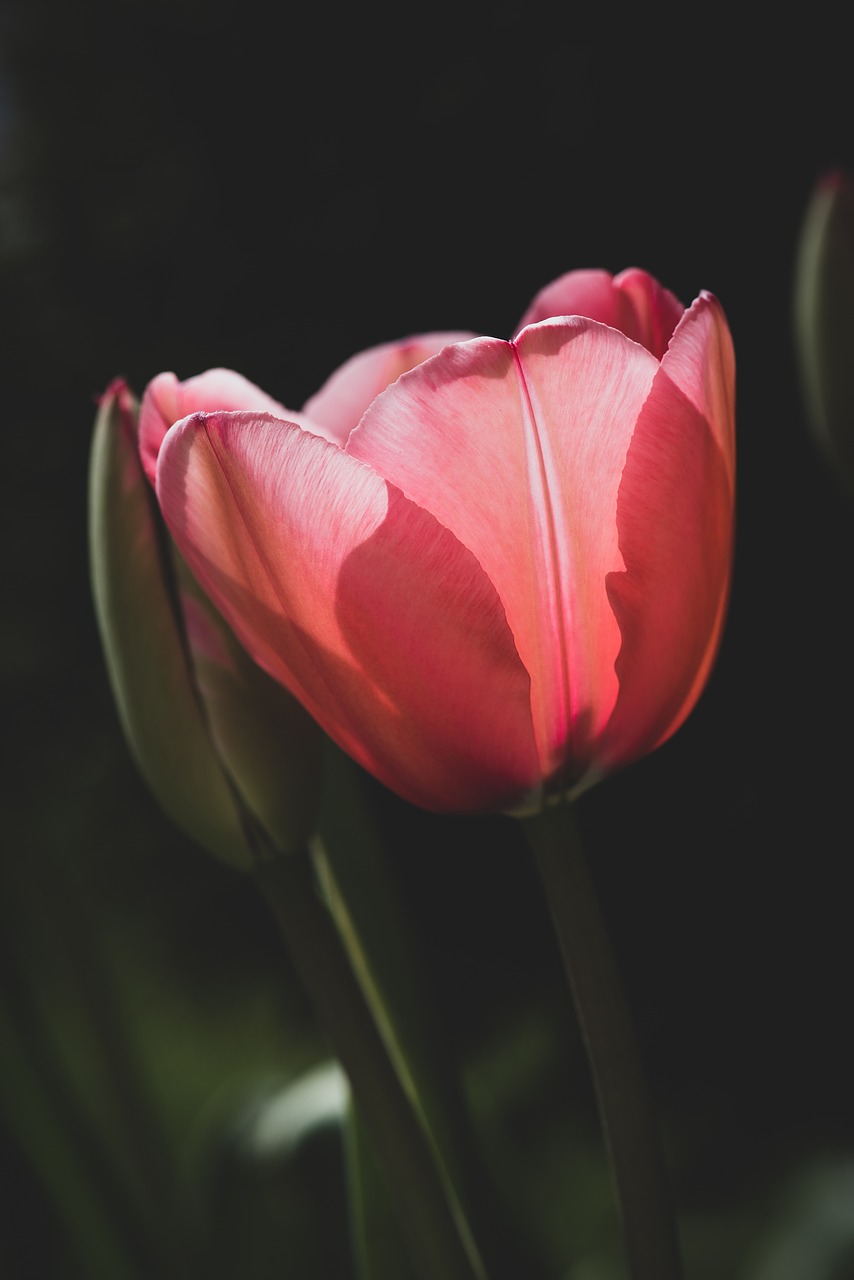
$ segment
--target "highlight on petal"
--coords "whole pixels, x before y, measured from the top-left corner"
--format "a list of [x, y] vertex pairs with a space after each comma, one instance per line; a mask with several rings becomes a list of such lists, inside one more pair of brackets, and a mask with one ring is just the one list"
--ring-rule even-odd
[[606, 588], [607, 575], [624, 567], [617, 539], [617, 492], [635, 424], [659, 367], [653, 356], [612, 328], [574, 317], [525, 327], [514, 344], [484, 338], [451, 347], [407, 374], [374, 401], [348, 443], [347, 452], [369, 463], [415, 502], [432, 512], [477, 558], [500, 597], [520, 656], [532, 679], [532, 712], [543, 778], [584, 771], [617, 700], [618, 682], [614, 667], [621, 639]]
[[158, 463], [157, 492], [167, 524], [197, 579], [255, 660], [294, 694], [335, 741], [390, 787], [417, 805], [453, 811], [506, 808], [519, 803], [540, 780], [531, 724], [529, 677], [520, 661], [499, 598], [477, 560], [433, 515], [411, 502], [375, 472], [336, 447], [275, 418], [249, 413], [214, 414], [185, 419], [168, 433]]
[[551, 283], [536, 295], [519, 324], [517, 334], [525, 326], [548, 318], [572, 315], [584, 316], [615, 328], [642, 345], [659, 360], [664, 354], [673, 331], [684, 311], [682, 303], [647, 273], [637, 268], [629, 268], [615, 277], [603, 270], [579, 270], [568, 272]]
[[468, 340], [476, 335], [466, 331], [449, 331], [422, 334], [372, 347], [350, 358], [332, 374], [316, 394], [305, 403], [303, 411], [308, 418], [324, 427], [332, 438], [343, 445], [372, 400], [403, 373], [413, 368], [451, 343]]

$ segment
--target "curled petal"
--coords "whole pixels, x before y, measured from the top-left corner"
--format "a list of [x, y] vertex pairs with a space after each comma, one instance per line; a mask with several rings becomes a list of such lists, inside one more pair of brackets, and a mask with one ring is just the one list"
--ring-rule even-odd
[[161, 373], [150, 382], [144, 393], [140, 407], [139, 448], [145, 472], [152, 484], [155, 480], [157, 456], [167, 430], [176, 422], [197, 412], [248, 410], [269, 414], [293, 422], [316, 434], [329, 435], [326, 429], [305, 416], [287, 409], [241, 375], [231, 370], [217, 368], [180, 382], [173, 372]]
[[554, 317], [573, 315], [584, 316], [617, 329], [659, 358], [664, 354], [673, 331], [684, 311], [683, 305], [646, 272], [631, 267], [614, 278], [605, 270], [579, 270], [568, 272], [547, 286], [537, 294], [520, 322], [517, 332], [527, 325]]
[[646, 347], [656, 358], [661, 359], [666, 351], [674, 330], [685, 312], [683, 304], [651, 275], [637, 268], [629, 268], [614, 278], [614, 287], [623, 297], [631, 310], [631, 318], [623, 332]]
[[287, 423], [259, 414], [194, 415], [169, 431], [158, 462], [157, 492], [167, 524], [194, 574], [256, 662], [294, 693], [337, 743], [400, 795], [425, 807], [456, 811], [512, 807], [538, 784], [538, 770], [531, 725], [529, 682], [493, 586], [471, 553], [432, 516], [371, 470], [338, 448]]
[[413, 368], [449, 344], [466, 340], [474, 336], [468, 332], [447, 331], [424, 334], [376, 346], [353, 356], [335, 371], [317, 393], [306, 402], [303, 411], [309, 419], [325, 428], [329, 438], [344, 444], [372, 400], [403, 373]]
[[574, 315], [586, 317], [621, 330], [629, 315], [629, 311], [620, 292], [614, 288], [613, 278], [608, 272], [598, 269], [584, 269], [569, 272], [559, 277], [537, 293], [519, 323], [517, 333], [526, 326], [551, 318]]
[[682, 390], [686, 397], [708, 424], [718, 445], [732, 488], [735, 482], [735, 358], [731, 334], [719, 302], [712, 294], [704, 291], [686, 312], [678, 325], [662, 363], [671, 381]]

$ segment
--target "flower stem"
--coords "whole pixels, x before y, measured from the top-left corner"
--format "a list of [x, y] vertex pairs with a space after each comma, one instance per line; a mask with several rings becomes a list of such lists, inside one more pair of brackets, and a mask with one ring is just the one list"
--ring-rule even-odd
[[333, 1049], [349, 1078], [354, 1097], [412, 1251], [414, 1267], [425, 1280], [484, 1280], [475, 1259], [470, 1252], [465, 1228], [455, 1214], [438, 1171], [426, 1133], [402, 1085], [344, 949], [335, 924], [317, 891], [312, 860], [308, 852], [259, 862], [254, 875], [274, 915], [295, 968]]
[[683, 1273], [676, 1225], [665, 1166], [636, 1041], [615, 960], [583, 854], [571, 805], [564, 802], [522, 821], [547, 896], [596, 1089], [601, 1122], [610, 1159], [632, 1280], [681, 1280]]
[[[458, 1046], [448, 1028], [421, 951], [408, 900], [397, 874], [410, 852], [404, 845], [405, 829], [394, 831], [394, 850], [390, 846], [389, 834], [354, 761], [329, 743], [324, 784], [328, 788], [320, 822], [320, 837], [311, 843], [318, 883], [349, 959], [406, 1092], [412, 1101], [427, 1133], [448, 1195], [460, 1220], [467, 1224], [470, 1255], [478, 1258], [479, 1273], [495, 1280], [540, 1280], [528, 1241], [522, 1239], [484, 1158], [464, 1089]], [[366, 1146], [364, 1133], [353, 1149], [360, 1151]], [[375, 1206], [381, 1200], [382, 1187], [372, 1197]], [[352, 1130], [362, 1131], [357, 1114]], [[367, 1162], [351, 1166], [358, 1172]]]

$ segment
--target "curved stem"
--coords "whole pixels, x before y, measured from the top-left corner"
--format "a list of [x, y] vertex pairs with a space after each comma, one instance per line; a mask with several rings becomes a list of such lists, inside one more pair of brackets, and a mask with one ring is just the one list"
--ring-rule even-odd
[[665, 1166], [636, 1041], [615, 960], [583, 854], [570, 804], [564, 803], [521, 821], [544, 885], [591, 1068], [622, 1221], [632, 1280], [681, 1280], [683, 1273], [676, 1225]]
[[254, 875], [272, 910], [295, 967], [333, 1049], [348, 1075], [355, 1099], [412, 1250], [414, 1265], [426, 1280], [482, 1280], [478, 1265], [469, 1251], [464, 1225], [456, 1217], [441, 1179], [426, 1134], [402, 1086], [331, 917], [316, 890], [311, 859], [306, 853], [259, 862]]
[[541, 1270], [486, 1165], [464, 1089], [459, 1050], [447, 1026], [420, 949], [409, 902], [396, 873], [409, 852], [400, 846], [401, 832], [394, 832], [394, 850], [357, 765], [329, 742], [325, 778], [327, 792], [320, 822], [320, 838], [311, 843], [319, 885], [357, 978], [407, 1094], [411, 1098], [429, 1138], [448, 1195], [461, 1221], [467, 1223], [471, 1256], [478, 1255], [480, 1272], [494, 1280], [539, 1280]]

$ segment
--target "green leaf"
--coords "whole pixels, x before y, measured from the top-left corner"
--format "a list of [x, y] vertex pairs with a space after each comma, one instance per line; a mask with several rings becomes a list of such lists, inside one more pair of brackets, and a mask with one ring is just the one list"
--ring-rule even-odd
[[125, 735], [140, 770], [162, 808], [176, 824], [203, 847], [236, 867], [249, 868], [250, 860], [234, 798], [215, 753], [191, 675], [185, 643], [169, 585], [169, 573], [152, 495], [138, 456], [135, 437], [136, 403], [120, 383], [104, 394], [96, 421], [90, 457], [89, 502], [90, 568], [94, 603], [110, 680]]

